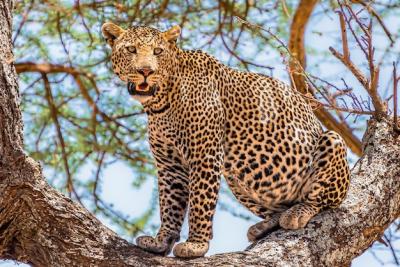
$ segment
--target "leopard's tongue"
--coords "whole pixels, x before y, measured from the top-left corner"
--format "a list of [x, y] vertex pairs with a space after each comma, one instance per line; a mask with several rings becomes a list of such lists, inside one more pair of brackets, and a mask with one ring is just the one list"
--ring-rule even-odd
[[138, 89], [142, 91], [146, 91], [144, 90], [148, 88], [148, 84], [145, 82], [143, 83], [139, 85], [138, 84]]

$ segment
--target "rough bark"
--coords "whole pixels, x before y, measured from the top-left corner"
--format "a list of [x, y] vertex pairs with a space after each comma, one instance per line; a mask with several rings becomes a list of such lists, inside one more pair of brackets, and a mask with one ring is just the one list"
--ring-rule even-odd
[[204, 266], [208, 265], [223, 266], [339, 266], [348, 265], [354, 257], [360, 254], [382, 235], [384, 230], [400, 213], [400, 165], [397, 161], [400, 157], [400, 137], [392, 133], [392, 127], [388, 121], [371, 121], [365, 139], [365, 156], [358, 162], [353, 170], [351, 184], [347, 199], [339, 209], [332, 211], [325, 211], [310, 222], [305, 229], [294, 231], [277, 231], [252, 246], [243, 252], [228, 253], [190, 260], [160, 257], [145, 252], [117, 236], [86, 210], [48, 185], [44, 178], [39, 164], [23, 153], [22, 124], [16, 73], [12, 63], [11, 44], [11, 18], [12, 4], [1, 0], [0, 5], [0, 95], [0, 259], [11, 259], [37, 266]]

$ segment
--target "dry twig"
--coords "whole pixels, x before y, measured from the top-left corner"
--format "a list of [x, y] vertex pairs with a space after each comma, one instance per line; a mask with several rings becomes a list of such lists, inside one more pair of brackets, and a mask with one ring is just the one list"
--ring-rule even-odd
[[44, 82], [44, 86], [46, 94], [46, 98], [49, 106], [51, 116], [55, 125], [58, 139], [61, 147], [61, 152], [67, 179], [66, 187], [70, 195], [73, 193], [79, 202], [79, 196], [75, 190], [73, 185], [73, 181], [68, 161], [68, 156], [64, 139], [62, 132], [61, 125], [58, 119], [58, 113], [51, 90], [50, 83], [45, 73], [42, 73], [42, 78]]
[[[332, 47], [329, 48], [333, 55], [341, 61], [346, 66], [362, 85], [369, 95], [372, 101], [374, 108], [374, 116], [379, 119], [387, 115], [387, 109], [378, 92], [379, 69], [374, 62], [374, 48], [372, 42], [372, 21], [367, 25], [361, 22], [361, 21], [349, 4], [338, 1], [341, 11], [338, 11], [342, 35], [342, 40], [343, 54], [340, 53]], [[368, 62], [369, 70], [369, 79], [363, 74], [351, 60], [348, 45], [346, 30], [346, 25], [349, 27], [359, 48], [365, 55]], [[355, 21], [364, 34], [361, 38], [357, 36], [351, 25], [351, 21]], [[349, 18], [344, 10], [344, 6], [346, 8]]]

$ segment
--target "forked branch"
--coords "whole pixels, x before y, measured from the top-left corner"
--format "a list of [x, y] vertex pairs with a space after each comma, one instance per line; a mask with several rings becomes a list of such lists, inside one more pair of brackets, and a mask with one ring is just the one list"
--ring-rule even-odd
[[[387, 109], [378, 92], [379, 71], [379, 67], [376, 66], [374, 60], [374, 54], [375, 50], [372, 41], [372, 20], [370, 20], [368, 25], [364, 24], [357, 15], [358, 13], [353, 11], [351, 6], [346, 3], [338, 2], [341, 10], [337, 12], [339, 16], [341, 30], [343, 54], [342, 54], [332, 47], [329, 48], [332, 54], [344, 64], [361, 84], [370, 97], [374, 108], [374, 115], [378, 120], [387, 115]], [[346, 25], [350, 30], [355, 41], [358, 47], [364, 54], [368, 63], [369, 77], [367, 78], [365, 74], [357, 67], [351, 59], [348, 44]], [[357, 35], [352, 25], [352, 21], [355, 21], [358, 26], [364, 34], [363, 36]]]
[[[300, 93], [305, 94], [311, 93], [314, 99], [315, 97], [316, 91], [310, 86], [305, 72], [306, 66], [306, 58], [304, 37], [306, 25], [318, 1], [314, 0], [309, 1], [307, 0], [301, 0], [294, 15], [290, 30], [290, 37], [288, 47], [292, 55], [289, 64], [289, 75], [293, 75], [293, 85]], [[329, 129], [338, 132], [344, 139], [351, 150], [360, 157], [362, 153], [361, 142], [353, 133], [352, 129], [346, 124], [339, 122], [326, 108], [320, 107], [314, 111], [315, 114], [322, 123]]]

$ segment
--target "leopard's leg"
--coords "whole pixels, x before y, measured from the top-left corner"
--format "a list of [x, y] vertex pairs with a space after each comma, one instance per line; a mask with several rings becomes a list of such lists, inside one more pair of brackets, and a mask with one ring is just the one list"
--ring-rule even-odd
[[340, 135], [332, 131], [329, 131], [322, 134], [317, 145], [316, 149], [313, 154], [313, 161], [307, 174], [305, 183], [300, 193], [301, 197], [300, 203], [296, 204], [282, 214], [279, 221], [281, 227], [288, 229], [296, 229], [303, 228], [309, 221], [313, 217], [322, 209], [327, 208], [335, 208], [339, 206], [345, 198], [349, 184], [349, 169], [346, 157], [346, 146]]
[[309, 220], [313, 217], [320, 211], [320, 207], [317, 206], [309, 203], [300, 203], [295, 205], [289, 209], [280, 216], [279, 223], [282, 228], [289, 229], [293, 229], [291, 230], [302, 228], [307, 224]]
[[250, 197], [251, 193], [247, 190], [245, 185], [241, 184], [239, 176], [236, 176], [232, 174], [225, 175], [225, 179], [231, 190], [236, 199], [244, 206], [254, 214], [263, 219], [263, 220], [253, 225], [248, 229], [247, 234], [248, 239], [251, 243], [265, 236], [270, 233], [279, 228], [279, 217], [283, 209], [284, 211], [287, 207], [285, 208], [276, 206], [277, 209], [268, 209], [262, 205], [254, 199]]
[[253, 225], [249, 228], [247, 233], [247, 237], [250, 242], [253, 242], [262, 238], [279, 228], [279, 220], [281, 213], [277, 212], [279, 213], [272, 213], [263, 217], [265, 219]]
[[[209, 247], [209, 240], [212, 239], [212, 221], [216, 206], [220, 184], [221, 173], [223, 161], [224, 120], [223, 119], [224, 114], [221, 104], [215, 103], [209, 109], [209, 103], [204, 103], [199, 107], [205, 107], [206, 109], [201, 111], [203, 116], [200, 121], [196, 121], [196, 127], [191, 127], [192, 131], [190, 135], [191, 140], [202, 138], [199, 142], [190, 142], [189, 147], [188, 160], [190, 167], [189, 186], [190, 190], [189, 203], [189, 236], [187, 241], [176, 245], [173, 250], [174, 256], [187, 258], [204, 256], [207, 252]], [[209, 133], [203, 137], [205, 128]], [[216, 101], [212, 97], [211, 101]]]
[[263, 220], [253, 225], [248, 229], [247, 233], [248, 241], [253, 242], [265, 236], [270, 233], [279, 228], [279, 219], [281, 212], [279, 211], [271, 210], [267, 209], [252, 199], [243, 194], [237, 187], [232, 186], [231, 189], [239, 202], [247, 208], [254, 214], [263, 219]]
[[[187, 241], [176, 245], [173, 252], [175, 256], [187, 258], [204, 256], [209, 247], [209, 240], [212, 239], [212, 221], [216, 206], [220, 182], [220, 173], [213, 171], [208, 172], [211, 174], [205, 174], [206, 177], [202, 176], [192, 176], [190, 183], [189, 212], [189, 237]], [[208, 176], [210, 178], [205, 181], [202, 180]], [[203, 172], [199, 172], [200, 175]]]
[[284, 203], [277, 204], [276, 203], [270, 204], [268, 209], [262, 206], [258, 205], [257, 209], [253, 208], [252, 212], [256, 214], [260, 217], [264, 219], [263, 220], [255, 224], [248, 229], [247, 235], [249, 242], [253, 242], [262, 238], [276, 230], [280, 228], [279, 221], [281, 214], [288, 209], [288, 205]]
[[254, 214], [263, 219], [263, 220], [253, 225], [248, 229], [247, 236], [249, 241], [253, 242], [265, 236], [270, 233], [279, 228], [279, 218], [282, 211], [288, 208], [286, 205], [276, 205], [268, 209], [249, 196], [250, 192], [246, 191], [245, 186], [241, 185], [238, 181], [240, 181], [240, 178], [236, 176], [227, 174], [225, 178], [232, 192], [237, 200]]
[[188, 182], [188, 173], [178, 162], [171, 162], [171, 158], [165, 157], [161, 164], [157, 161], [158, 173], [159, 199], [161, 220], [161, 226], [155, 238], [148, 236], [137, 237], [136, 242], [139, 247], [151, 252], [163, 255], [167, 255], [171, 252], [173, 245], [180, 239], [180, 233], [186, 211], [189, 193]]

